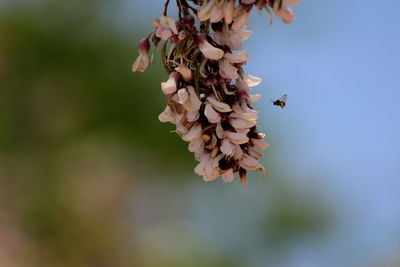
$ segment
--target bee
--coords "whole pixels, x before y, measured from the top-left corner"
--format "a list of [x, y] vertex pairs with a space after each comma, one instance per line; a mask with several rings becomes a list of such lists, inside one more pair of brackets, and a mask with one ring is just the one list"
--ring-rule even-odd
[[285, 95], [284, 95], [278, 100], [272, 101], [273, 103], [273, 105], [281, 107], [282, 109], [286, 106], [286, 102], [288, 98], [286, 93]]

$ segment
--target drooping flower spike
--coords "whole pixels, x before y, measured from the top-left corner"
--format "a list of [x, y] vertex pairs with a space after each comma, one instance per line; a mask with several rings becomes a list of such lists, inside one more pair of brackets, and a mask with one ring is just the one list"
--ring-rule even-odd
[[232, 182], [237, 176], [243, 185], [247, 185], [247, 172], [255, 170], [266, 173], [259, 161], [264, 155], [255, 149], [265, 150], [270, 146], [264, 140], [265, 134], [257, 132], [258, 113], [251, 105], [260, 99], [261, 95], [251, 95], [251, 88], [260, 84], [261, 79], [244, 72], [243, 68], [250, 56], [244, 51], [242, 42], [251, 37], [252, 32], [248, 30], [248, 18], [253, 8], [267, 11], [271, 18], [275, 15], [285, 23], [290, 23], [296, 18], [290, 6], [299, 4], [300, 0], [179, 0], [177, 5], [179, 12], [178, 20], [167, 16], [170, 0], [166, 0], [163, 15], [157, 20], [153, 20], [154, 30], [148, 37], [139, 43], [139, 56], [132, 67], [132, 71], [145, 71], [149, 65], [152, 57], [149, 53], [152, 42], [154, 50], [162, 40], [162, 63], [169, 76], [166, 82], [161, 83], [161, 91], [168, 99], [166, 109], [159, 116], [160, 122], [168, 122], [176, 126], [176, 133], [185, 141], [189, 143], [188, 149], [199, 163], [194, 169], [195, 173], [203, 177], [205, 181], [212, 181], [220, 177], [225, 182]]

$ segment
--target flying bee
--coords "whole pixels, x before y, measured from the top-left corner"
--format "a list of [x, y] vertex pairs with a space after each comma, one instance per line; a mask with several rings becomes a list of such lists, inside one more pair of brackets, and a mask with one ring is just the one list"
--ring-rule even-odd
[[273, 103], [273, 105], [281, 107], [282, 109], [286, 106], [286, 102], [288, 98], [286, 93], [285, 95], [284, 95], [278, 100], [272, 101]]

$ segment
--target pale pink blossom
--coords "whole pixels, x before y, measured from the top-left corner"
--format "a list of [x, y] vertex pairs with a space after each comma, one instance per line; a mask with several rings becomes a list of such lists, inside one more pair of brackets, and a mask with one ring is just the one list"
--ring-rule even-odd
[[219, 163], [221, 159], [222, 160], [224, 157], [224, 155], [222, 154], [219, 155], [213, 158], [213, 168], [215, 169], [219, 167]]
[[223, 58], [220, 62], [220, 74], [223, 78], [230, 79], [238, 79], [239, 77], [238, 72], [238, 68], [233, 65], [234, 64], [244, 63], [249, 57], [249, 56], [245, 51], [241, 51], [241, 52], [233, 54], [234, 53], [226, 53], [224, 56], [224, 60]]
[[250, 147], [248, 147], [248, 151], [247, 151], [249, 155], [256, 159], [261, 159], [263, 156], [263, 154], [259, 152], [258, 152], [252, 148]]
[[169, 122], [175, 124], [176, 120], [176, 114], [172, 112], [169, 106], [167, 105], [166, 109], [158, 116], [160, 117], [158, 117], [161, 122]]
[[205, 106], [204, 114], [207, 118], [210, 123], [216, 123], [220, 121], [221, 121], [221, 117], [219, 113], [215, 111], [211, 104], [208, 101]]
[[221, 123], [219, 123], [221, 122], [217, 123], [216, 130], [216, 134], [219, 139], [222, 139], [226, 137], [224, 130], [222, 127]]
[[210, 22], [212, 23], [216, 23], [220, 21], [224, 18], [224, 8], [225, 6], [223, 1], [217, 1], [217, 2], [214, 6], [211, 11], [210, 18]]
[[256, 125], [256, 121], [248, 121], [236, 118], [231, 118], [229, 121], [230, 124], [236, 129], [250, 129], [250, 128], [255, 126]]
[[237, 79], [239, 78], [238, 71], [238, 69], [229, 62], [229, 60], [224, 58], [224, 59], [221, 60], [219, 64], [219, 73], [221, 76], [222, 77], [226, 79], [233, 79], [231, 80]]
[[262, 79], [251, 75], [246, 73], [246, 74], [243, 75], [243, 79], [245, 83], [246, 82], [249, 87], [253, 87], [257, 86], [261, 83]]
[[204, 1], [204, 3], [202, 7], [198, 10], [197, 15], [200, 21], [205, 21], [209, 19], [210, 19], [212, 10], [214, 7], [217, 1], [215, 0], [212, 0], [208, 1]]
[[206, 153], [201, 157], [200, 162], [196, 167], [195, 169], [195, 173], [203, 177], [205, 181], [210, 181], [214, 180], [218, 177], [219, 173], [218, 169], [214, 168], [213, 159], [213, 158], [210, 153]]
[[248, 143], [249, 141], [249, 139], [246, 134], [232, 132], [230, 131], [225, 131], [224, 133], [230, 140], [233, 144], [239, 144], [237, 145]]
[[242, 41], [244, 41], [251, 37], [252, 33], [253, 32], [244, 29], [240, 29], [236, 31], [231, 30], [227, 28], [225, 28], [221, 30], [223, 31], [218, 31], [213, 34], [213, 38], [217, 44], [224, 46], [223, 45], [229, 46], [228, 47], [232, 50], [241, 50], [243, 49], [243, 45]]
[[251, 139], [252, 143], [258, 148], [265, 150], [269, 148], [269, 144], [263, 140], [261, 139]]
[[177, 115], [176, 115], [175, 119], [176, 131], [178, 134], [183, 135], [187, 134], [189, 130], [186, 128], [182, 121], [183, 121], [184, 116], [181, 114]]
[[250, 129], [242, 128], [244, 129], [235, 129], [237, 133], [244, 134], [242, 135], [247, 135], [250, 131]]
[[183, 79], [187, 82], [191, 82], [193, 79], [193, 74], [191, 70], [187, 67], [183, 65], [179, 65], [181, 66], [175, 68], [175, 72], [176, 71], [182, 75]]
[[174, 99], [176, 102], [182, 105], [184, 105], [187, 101], [189, 98], [189, 94], [185, 88], [181, 88], [183, 89], [178, 90], [177, 94], [175, 94]]
[[178, 33], [175, 20], [172, 18], [164, 16], [161, 16], [160, 20], [153, 20], [153, 24], [156, 26], [156, 36], [164, 40], [165, 41], [169, 39], [172, 35], [177, 35]]
[[246, 170], [250, 171], [252, 170], [256, 170], [260, 168], [261, 166], [258, 160], [254, 158], [247, 154], [244, 154], [242, 158], [239, 162], [239, 165]]
[[194, 122], [198, 120], [200, 116], [199, 112], [198, 111], [194, 111], [192, 112], [187, 112], [187, 118], [188, 122]]
[[[200, 176], [204, 176], [205, 174], [205, 169], [207, 165], [208, 164], [211, 157], [211, 154], [209, 153], [205, 153], [200, 159], [200, 161], [197, 166], [196, 166], [194, 170], [196, 174], [198, 174]], [[212, 167], [212, 162], [211, 165]]]
[[132, 71], [135, 72], [145, 72], [147, 69], [150, 63], [150, 59], [148, 54], [146, 53], [140, 53], [138, 57], [132, 66]]
[[189, 131], [189, 132], [182, 136], [182, 139], [185, 141], [189, 142], [195, 139], [200, 137], [202, 133], [202, 126], [199, 124], [195, 124]]
[[274, 12], [277, 16], [281, 18], [281, 19], [285, 24], [289, 24], [293, 22], [294, 21], [296, 17], [294, 12], [293, 11], [289, 6], [293, 6], [298, 4], [302, 1], [300, 0], [283, 0], [283, 6], [280, 10], [276, 7], [274, 7]]
[[248, 58], [249, 60], [249, 55], [244, 51], [242, 51], [238, 53], [227, 53], [223, 56], [231, 63], [244, 63]]
[[199, 34], [197, 39], [200, 51], [201, 51], [205, 58], [212, 60], [220, 60], [224, 55], [224, 51], [220, 49], [215, 47], [208, 42], [204, 34]]
[[285, 24], [289, 24], [293, 22], [294, 21], [296, 17], [295, 14], [291, 8], [287, 7], [283, 7], [282, 9], [277, 12], [277, 17], [278, 15]]
[[243, 157], [243, 153], [244, 154], [242, 149], [240, 145], [235, 145], [235, 153], [233, 157], [235, 158], [233, 159], [239, 160]]
[[232, 182], [234, 180], [234, 176], [233, 169], [230, 169], [226, 171], [221, 175], [222, 180], [225, 182]]
[[235, 31], [240, 30], [238, 29], [242, 28], [247, 25], [249, 16], [249, 12], [246, 10], [243, 9], [239, 11], [239, 13], [236, 18], [235, 22], [232, 24], [231, 29]]
[[232, 111], [231, 107], [227, 104], [216, 100], [215, 97], [211, 96], [209, 97], [207, 97], [207, 101], [213, 106], [213, 108], [220, 112], [225, 113], [230, 112]]
[[200, 150], [202, 149], [200, 148], [204, 148], [204, 142], [202, 138], [198, 138], [191, 140], [191, 141], [188, 148], [190, 152], [194, 152]]
[[232, 156], [235, 152], [235, 145], [231, 143], [228, 139], [223, 139], [221, 145], [220, 149], [222, 153], [228, 156]]
[[135, 61], [132, 66], [132, 71], [135, 72], [142, 72], [146, 71], [150, 63], [150, 59], [149, 54], [150, 44], [148, 40], [149, 39], [144, 39], [139, 42], [139, 55], [137, 59]]
[[165, 82], [161, 83], [161, 88], [164, 94], [166, 95], [170, 95], [176, 92], [177, 90], [177, 84], [179, 81], [179, 75], [177, 72], [173, 72], [169, 75], [169, 79]]
[[201, 158], [206, 152], [204, 148], [205, 148], [205, 144], [202, 138], [196, 138], [191, 141], [188, 148], [191, 153], [192, 151], [195, 155], [195, 159], [197, 160], [200, 160]]
[[261, 99], [261, 95], [260, 94], [256, 94], [254, 95], [250, 95], [249, 99], [248, 100], [248, 104], [250, 104], [250, 105], [254, 103], [259, 101]]
[[224, 20], [227, 25], [231, 24], [233, 20], [234, 12], [235, 6], [234, 8], [235, 2], [235, 0], [226, 0], [223, 8], [224, 14]]
[[187, 90], [189, 94], [189, 98], [188, 99], [184, 105], [185, 109], [189, 112], [198, 112], [202, 104], [195, 91], [194, 87], [190, 86], [187, 86]]

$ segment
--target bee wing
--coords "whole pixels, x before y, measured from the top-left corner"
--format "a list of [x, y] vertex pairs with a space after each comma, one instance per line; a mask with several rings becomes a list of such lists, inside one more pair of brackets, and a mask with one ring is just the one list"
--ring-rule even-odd
[[287, 94], [286, 94], [282, 96], [280, 100], [281, 101], [286, 102], [288, 98]]

